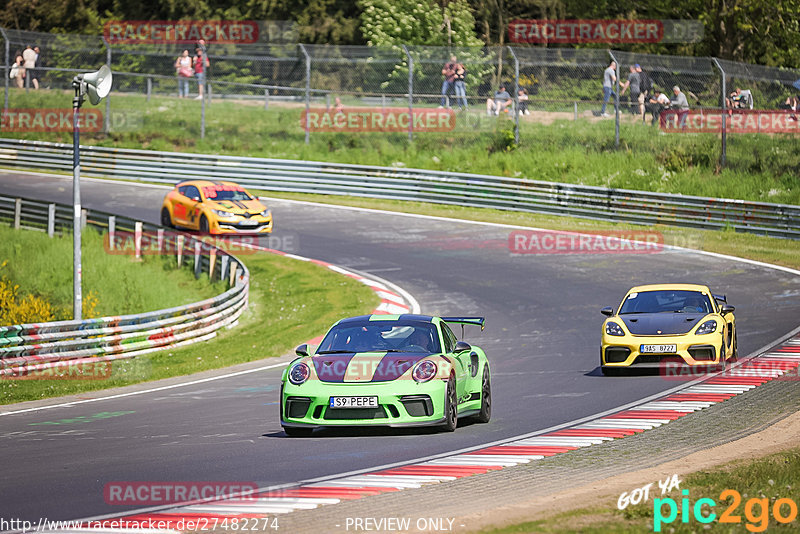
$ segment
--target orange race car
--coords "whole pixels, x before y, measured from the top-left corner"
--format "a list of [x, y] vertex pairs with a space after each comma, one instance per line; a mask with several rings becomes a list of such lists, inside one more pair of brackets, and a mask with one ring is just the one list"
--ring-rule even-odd
[[161, 224], [168, 227], [172, 226], [190, 229], [212, 234], [255, 233], [271, 233], [273, 228], [272, 212], [242, 187], [232, 182], [203, 180], [191, 180], [178, 183], [164, 198], [161, 213]]

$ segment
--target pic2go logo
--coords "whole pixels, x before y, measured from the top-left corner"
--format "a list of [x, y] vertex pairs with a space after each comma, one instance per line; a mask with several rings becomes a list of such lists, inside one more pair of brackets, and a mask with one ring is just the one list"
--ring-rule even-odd
[[[664, 524], [674, 523], [680, 510], [682, 524], [690, 523], [690, 512], [696, 521], [705, 524], [711, 523], [718, 518], [712, 509], [718, 505], [712, 498], [700, 498], [692, 505], [688, 497], [690, 491], [682, 490], [683, 497], [679, 508], [675, 500], [671, 498], [655, 498], [653, 502], [654, 511], [653, 522], [653, 532], [661, 532]], [[797, 518], [798, 512], [797, 504], [790, 498], [780, 498], [775, 501], [770, 509], [768, 497], [763, 498], [750, 498], [744, 504], [745, 528], [751, 532], [762, 532], [767, 529], [770, 518], [770, 512], [777, 522], [783, 524], [791, 523]], [[738, 508], [742, 501], [742, 496], [737, 490], [727, 489], [720, 493], [719, 500], [724, 501], [733, 498], [726, 509], [719, 517], [719, 524], [738, 524], [742, 523], [742, 517], [736, 513]]]

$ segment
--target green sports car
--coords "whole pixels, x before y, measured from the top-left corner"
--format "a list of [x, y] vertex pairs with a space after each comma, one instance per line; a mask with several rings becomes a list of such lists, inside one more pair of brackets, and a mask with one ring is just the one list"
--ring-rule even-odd
[[454, 431], [459, 417], [472, 417], [479, 422], [488, 422], [491, 415], [491, 388], [489, 363], [483, 350], [457, 339], [448, 324], [464, 325], [484, 326], [484, 317], [438, 317], [410, 314], [397, 315], [369, 315], [343, 319], [333, 325], [314, 352], [305, 344], [296, 348], [297, 357], [283, 372], [280, 399], [281, 425], [288, 436], [309, 436], [315, 428], [326, 426], [439, 426], [446, 431]]

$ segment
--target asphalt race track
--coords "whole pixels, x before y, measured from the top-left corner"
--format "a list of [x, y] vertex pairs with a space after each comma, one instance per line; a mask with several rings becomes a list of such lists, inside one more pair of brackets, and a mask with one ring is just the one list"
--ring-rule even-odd
[[[292, 252], [384, 277], [416, 296], [426, 314], [486, 315], [486, 331], [468, 332], [466, 339], [485, 348], [492, 364], [494, 406], [491, 424], [461, 426], [454, 434], [403, 430], [322, 431], [309, 439], [288, 439], [280, 428], [277, 405], [280, 368], [158, 392], [0, 417], [0, 447], [5, 457], [0, 501], [6, 517], [30, 520], [82, 518], [123, 511], [127, 508], [105, 504], [103, 485], [113, 481], [249, 481], [266, 487], [418, 458], [514, 436], [598, 413], [673, 387], [680, 383], [655, 376], [603, 377], [597, 369], [602, 306], [616, 305], [629, 287], [642, 283], [686, 282], [707, 284], [736, 307], [740, 354], [744, 356], [794, 329], [800, 316], [800, 277], [764, 267], [700, 254], [672, 251], [653, 254], [513, 255], [508, 251], [508, 228], [370, 212], [275, 200], [267, 202], [275, 214], [276, 232], [269, 244], [283, 243], [293, 247]], [[124, 183], [83, 180], [83, 205], [156, 223], [165, 189]], [[3, 194], [71, 203], [71, 179], [0, 171]]]

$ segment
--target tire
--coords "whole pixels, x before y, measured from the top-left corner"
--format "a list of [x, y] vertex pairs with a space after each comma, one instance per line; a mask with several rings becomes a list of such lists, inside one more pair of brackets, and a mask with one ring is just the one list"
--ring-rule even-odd
[[310, 437], [313, 432], [313, 428], [297, 427], [282, 427], [287, 436], [292, 437]]
[[161, 212], [161, 226], [168, 228], [172, 228], [174, 226], [168, 208], [164, 207]]
[[209, 225], [208, 220], [205, 215], [202, 215], [199, 222], [199, 229], [200, 233], [207, 234], [209, 233]]
[[455, 377], [451, 376], [448, 381], [445, 392], [444, 405], [445, 421], [441, 428], [444, 432], [454, 432], [457, 426], [457, 398]]
[[475, 418], [476, 421], [480, 423], [489, 423], [491, 416], [491, 382], [488, 364], [485, 364], [481, 384], [481, 406], [480, 411]]
[[738, 345], [737, 334], [735, 331], [734, 335], [733, 346], [733, 354], [731, 358], [730, 357], [730, 361], [738, 361]]
[[723, 340], [723, 345], [721, 345], [720, 350], [720, 354], [719, 371], [724, 372], [727, 370], [728, 366], [728, 361], [726, 357], [725, 350], [724, 342]]

